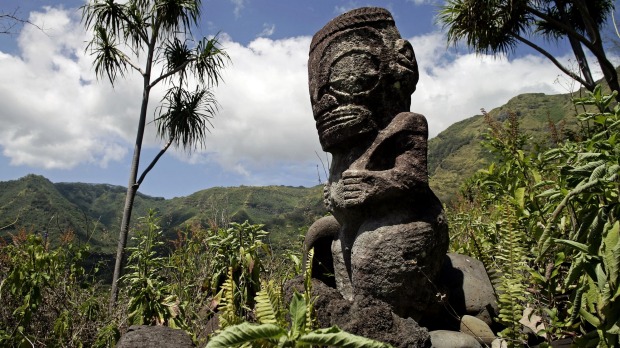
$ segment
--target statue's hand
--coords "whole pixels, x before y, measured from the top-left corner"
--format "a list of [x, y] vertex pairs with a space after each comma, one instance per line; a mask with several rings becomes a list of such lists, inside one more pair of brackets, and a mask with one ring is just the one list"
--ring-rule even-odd
[[333, 208], [331, 196], [331, 187], [329, 183], [328, 183], [324, 185], [323, 192], [323, 201], [325, 206], [328, 211], [333, 211]]
[[343, 186], [343, 204], [345, 208], [356, 206], [364, 203], [372, 193], [374, 189], [373, 182], [369, 171], [361, 170], [346, 170], [342, 175], [341, 182]]

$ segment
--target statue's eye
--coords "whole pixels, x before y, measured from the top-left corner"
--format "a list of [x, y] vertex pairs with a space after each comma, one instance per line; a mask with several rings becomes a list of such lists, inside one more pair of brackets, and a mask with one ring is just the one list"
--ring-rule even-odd
[[402, 55], [408, 60], [410, 61], [414, 59], [414, 52], [411, 43], [407, 41], [403, 40], [404, 42], [400, 48], [399, 48], [398, 52]]
[[345, 94], [353, 95], [363, 93], [371, 90], [378, 84], [380, 73], [378, 60], [372, 55], [366, 52], [352, 51], [337, 59], [332, 65], [330, 71], [329, 83], [331, 88], [335, 91]]

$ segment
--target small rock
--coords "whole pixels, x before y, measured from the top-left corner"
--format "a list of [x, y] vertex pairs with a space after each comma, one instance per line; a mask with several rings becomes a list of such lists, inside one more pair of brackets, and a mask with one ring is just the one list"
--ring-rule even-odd
[[134, 325], [134, 326], [129, 327], [128, 331], [122, 336], [116, 346], [118, 348], [168, 348], [172, 347], [179, 348], [186, 348], [195, 347], [189, 335], [181, 329], [173, 329], [169, 327], [163, 326]]
[[498, 338], [494, 339], [491, 344], [491, 348], [506, 348], [508, 347], [507, 343], [504, 339]]
[[485, 345], [489, 345], [497, 338], [489, 326], [482, 320], [470, 315], [466, 315], [462, 317], [460, 327], [460, 331], [469, 335], [477, 339], [477, 341]]
[[429, 332], [433, 348], [482, 348], [481, 344], [477, 340], [471, 336], [461, 332], [452, 331], [444, 330], [438, 330]]

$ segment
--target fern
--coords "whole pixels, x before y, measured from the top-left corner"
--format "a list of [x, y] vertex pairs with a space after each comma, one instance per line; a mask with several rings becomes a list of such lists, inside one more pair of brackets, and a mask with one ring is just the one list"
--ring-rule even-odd
[[244, 319], [238, 315], [239, 311], [235, 303], [234, 295], [235, 293], [235, 284], [233, 276], [233, 270], [231, 266], [228, 271], [226, 280], [222, 285], [221, 289], [217, 296], [219, 301], [218, 310], [220, 314], [219, 321], [220, 319], [220, 328], [224, 329], [224, 328], [242, 323]]
[[274, 281], [270, 280], [269, 282], [263, 282], [262, 286], [262, 290], [258, 292], [255, 298], [256, 305], [255, 310], [255, 315], [258, 322], [262, 324], [279, 324], [283, 322], [282, 317], [283, 317], [281, 309], [281, 299], [282, 295], [280, 289], [274, 285]]
[[501, 261], [500, 273], [504, 276], [499, 279], [498, 290], [499, 321], [507, 327], [500, 334], [504, 337], [508, 338], [511, 345], [521, 344], [525, 338], [521, 331], [521, 325], [519, 322], [523, 316], [526, 290], [526, 281], [525, 274], [528, 268], [525, 261], [527, 253], [523, 245], [525, 239], [523, 229], [519, 227], [515, 220], [514, 213], [511, 206], [507, 204], [504, 208], [503, 213], [503, 222], [500, 228], [501, 235], [503, 239], [502, 243], [497, 243], [497, 254], [496, 258]]

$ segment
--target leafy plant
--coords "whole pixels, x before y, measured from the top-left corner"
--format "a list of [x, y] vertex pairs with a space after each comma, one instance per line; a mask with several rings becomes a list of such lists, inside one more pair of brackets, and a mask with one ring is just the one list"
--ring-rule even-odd
[[566, 278], [565, 287], [574, 288], [571, 321], [581, 318], [585, 335], [579, 340], [580, 344], [612, 347], [620, 343], [620, 307], [616, 299], [620, 293], [618, 279], [620, 268], [620, 245], [618, 239], [620, 208], [619, 198], [620, 144], [617, 139], [620, 131], [620, 105], [610, 108], [617, 92], [607, 96], [602, 94], [600, 85], [593, 92], [575, 102], [579, 105], [591, 105], [597, 109], [593, 112], [585, 112], [579, 115], [580, 120], [593, 124], [585, 141], [566, 145], [556, 150], [549, 151], [545, 155], [563, 162], [556, 185], [540, 195], [548, 198], [551, 214], [539, 242], [540, 258], [553, 249], [567, 247], [575, 256]]
[[212, 235], [206, 240], [213, 251], [212, 269], [213, 273], [210, 284], [213, 293], [217, 293], [224, 283], [225, 275], [230, 274], [227, 278], [235, 283], [229, 287], [239, 316], [244, 317], [251, 312], [254, 305], [254, 297], [260, 289], [260, 274], [264, 267], [260, 255], [261, 250], [266, 255], [270, 255], [270, 248], [262, 241], [269, 233], [262, 230], [263, 225], [253, 225], [246, 221], [242, 224], [231, 222], [229, 228], [212, 231]]
[[557, 338], [576, 337], [575, 342], [580, 346], [610, 347], [619, 344], [619, 330], [620, 308], [617, 303], [620, 248], [618, 241], [620, 146], [617, 140], [620, 128], [620, 106], [613, 104], [617, 92], [604, 96], [599, 85], [586, 98], [575, 99], [575, 104], [585, 109], [577, 118], [584, 126], [579, 140], [559, 141], [553, 149], [543, 150], [535, 146], [528, 147], [519, 132], [517, 123], [510, 116], [503, 126], [491, 120], [486, 144], [497, 157], [491, 166], [467, 181], [462, 191], [463, 197], [459, 203], [448, 210], [456, 236], [453, 248], [471, 255], [479, 255], [492, 275], [499, 294], [500, 314], [499, 319], [507, 328], [504, 334], [514, 335], [520, 328], [518, 321], [522, 308], [524, 321], [534, 316], [539, 318], [536, 334], [548, 344]]
[[310, 330], [306, 325], [307, 311], [307, 304], [301, 294], [295, 293], [290, 304], [289, 313], [292, 321], [288, 330], [276, 324], [271, 323], [253, 324], [246, 322], [228, 327], [209, 341], [206, 348], [225, 348], [247, 346], [252, 343], [257, 343], [257, 346], [270, 347], [311, 347], [315, 345], [341, 347], [387, 348], [389, 345], [345, 332], [336, 327], [325, 329]]
[[167, 259], [158, 255], [164, 244], [161, 239], [162, 231], [159, 225], [159, 220], [154, 210], [150, 210], [147, 216], [141, 219], [142, 223], [135, 236], [136, 246], [127, 249], [130, 253], [128, 260], [128, 273], [121, 278], [127, 286], [128, 295], [130, 299], [128, 304], [129, 316], [128, 320], [132, 324], [157, 325], [165, 325], [176, 328], [182, 328], [186, 325], [183, 320], [183, 305], [179, 303], [176, 296], [172, 293], [170, 284], [162, 276], [164, 269], [167, 265]]
[[50, 250], [44, 238], [23, 231], [13, 237], [12, 244], [0, 247], [0, 314], [0, 346], [31, 346], [36, 342], [49, 346], [79, 347], [93, 342], [97, 327], [105, 318], [105, 313], [101, 310], [98, 285], [84, 267], [84, 261], [89, 254], [89, 246], [78, 246], [72, 243], [73, 234], [70, 230], [61, 237], [63, 243], [56, 248]]

